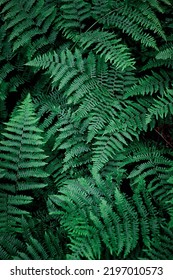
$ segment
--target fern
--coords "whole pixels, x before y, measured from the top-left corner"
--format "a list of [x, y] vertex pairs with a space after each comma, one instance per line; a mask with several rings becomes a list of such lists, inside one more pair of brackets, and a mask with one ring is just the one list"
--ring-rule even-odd
[[131, 184], [134, 188], [139, 184], [141, 180], [145, 180], [147, 182], [147, 188], [159, 205], [161, 207], [167, 211], [170, 215], [170, 219], [172, 217], [171, 210], [172, 193], [171, 190], [172, 186], [168, 183], [169, 175], [169, 171], [172, 167], [172, 160], [169, 159], [167, 155], [167, 150], [160, 148], [160, 149], [151, 144], [142, 143], [144, 144], [142, 146], [140, 142], [140, 145], [138, 144], [133, 145], [127, 149], [127, 156], [122, 159], [120, 166], [122, 168], [126, 167], [129, 165], [133, 164], [133, 168], [127, 177], [131, 180]]
[[125, 94], [125, 98], [127, 98], [131, 96], [140, 95], [144, 95], [151, 94], [149, 95], [158, 94], [162, 96], [163, 96], [166, 88], [168, 87], [171, 80], [168, 74], [167, 73], [162, 71], [160, 74], [153, 72], [152, 71], [152, 76], [145, 76], [144, 78], [138, 79], [138, 84], [134, 85], [130, 88], [129, 87], [127, 91]]
[[[45, 187], [47, 185], [43, 182], [41, 182], [41, 178], [45, 178], [49, 175], [43, 171], [42, 168], [46, 163], [42, 161], [46, 158], [41, 147], [43, 144], [42, 138], [40, 135], [41, 130], [36, 127], [37, 120], [34, 111], [34, 110], [29, 93], [23, 102], [13, 114], [12, 117], [6, 125], [5, 131], [1, 134], [5, 137], [1, 142], [0, 150], [1, 152], [0, 156], [1, 160], [0, 166], [6, 171], [0, 186], [1, 192], [1, 231], [12, 229], [17, 221], [20, 220], [18, 215], [27, 214], [28, 212], [18, 208], [18, 206], [27, 204], [32, 202], [32, 197], [30, 196], [23, 195], [24, 191], [32, 190]], [[10, 205], [7, 209], [5, 205]], [[36, 179], [39, 178], [40, 182]]]
[[11, 260], [13, 256], [17, 255], [18, 250], [22, 250], [24, 243], [19, 240], [18, 240], [14, 234], [4, 233], [1, 232], [0, 241], [0, 260]]
[[29, 259], [36, 260], [56, 260], [61, 259], [63, 258], [63, 254], [60, 250], [60, 247], [58, 238], [58, 234], [54, 234], [51, 231], [45, 232], [44, 237], [44, 242], [43, 240], [41, 244], [40, 241], [32, 237], [30, 237], [27, 244], [26, 245], [26, 252], [23, 252], [23, 250], [17, 252], [17, 256], [13, 259], [18, 260], [31, 260]]
[[[33, 66], [45, 69], [46, 68], [52, 79], [52, 84], [53, 88], [57, 86], [59, 90], [66, 88], [69, 84], [71, 85], [65, 93], [65, 96], [68, 97], [75, 93], [76, 97], [73, 98], [78, 100], [91, 89], [96, 86], [96, 82], [93, 80], [90, 81], [91, 77], [86, 73], [84, 66], [84, 61], [81, 54], [80, 50], [76, 49], [74, 54], [68, 49], [62, 51], [59, 56], [57, 53], [51, 54], [46, 54], [41, 57], [36, 58], [32, 61], [29, 62], [25, 65]], [[82, 82], [84, 85], [82, 91], [80, 85]], [[90, 55], [88, 58], [88, 63], [90, 63]], [[68, 103], [72, 102], [69, 98]]]
[[60, 8], [61, 13], [61, 17], [59, 21], [59, 25], [60, 29], [62, 29], [66, 37], [72, 37], [74, 33], [80, 33], [84, 30], [86, 25], [85, 22], [86, 19], [90, 18], [91, 14], [91, 5], [88, 3], [82, 0], [74, 0], [76, 1], [68, 0], [61, 0], [62, 4]]
[[158, 260], [163, 259], [172, 260], [173, 256], [172, 247], [172, 231], [168, 229], [164, 226], [162, 229], [162, 234], [160, 240], [160, 242], [155, 242], [155, 240], [152, 240], [152, 249], [148, 250], [144, 250], [146, 251], [147, 258], [154, 259], [154, 260]]
[[91, 48], [102, 57], [103, 56], [106, 62], [109, 61], [119, 69], [119, 68], [123, 70], [129, 67], [134, 67], [134, 59], [130, 58], [128, 50], [126, 46], [122, 44], [121, 43], [120, 39], [117, 39], [113, 33], [108, 33], [110, 32], [97, 30], [95, 31], [89, 31], [84, 34], [80, 37], [80, 35], [76, 36], [76, 39], [78, 43], [79, 44], [85, 49], [89, 48], [94, 45], [96, 46]]
[[105, 5], [104, 1], [100, 1], [94, 0], [94, 7], [93, 16], [101, 23], [105, 25], [109, 28], [115, 27], [120, 29], [122, 32], [126, 33], [132, 37], [135, 41], [141, 41], [141, 44], [157, 49], [156, 42], [152, 36], [141, 28], [141, 24], [145, 29], [152, 29], [152, 31], [157, 32], [161, 37], [165, 39], [165, 35], [160, 24], [158, 19], [156, 15], [152, 10], [148, 3], [143, 3], [137, 4], [140, 2], [135, 1], [131, 2], [128, 6], [124, 3], [110, 1], [110, 4], [106, 3]]
[[149, 123], [153, 117], [157, 119], [160, 117], [162, 118], [167, 116], [169, 114], [173, 115], [172, 101], [172, 97], [173, 91], [171, 90], [167, 90], [167, 91], [163, 97], [158, 97], [158, 99], [155, 99], [152, 106], [147, 110], [149, 111], [146, 117], [146, 122]]
[[172, 0], [134, 0], [116, 1], [94, 0], [90, 1], [82, 0], [34, 0], [28, 1], [0, 0], [0, 191], [0, 258], [16, 260], [29, 259], [41, 260], [120, 259], [172, 259], [173, 196], [172, 186], [173, 154], [172, 81], [173, 77], [172, 48], [173, 44], [172, 27]]
[[[102, 247], [106, 246], [110, 254], [117, 258], [123, 254], [125, 258], [136, 247], [139, 240], [139, 234], [143, 235], [144, 241], [146, 238], [146, 246], [150, 247], [150, 234], [155, 234], [159, 232], [159, 217], [157, 218], [153, 205], [151, 208], [150, 216], [146, 216], [147, 209], [146, 207], [148, 203], [151, 203], [151, 199], [144, 193], [139, 193], [134, 196], [134, 201], [127, 199], [124, 194], [109, 182], [100, 182], [98, 186], [95, 186], [90, 178], [82, 179], [67, 181], [66, 186], [62, 188], [59, 195], [50, 196], [50, 200], [48, 205], [50, 210], [50, 214], [60, 216], [62, 225], [67, 231], [72, 244], [68, 246], [72, 252], [72, 256], [78, 259], [83, 258], [91, 259], [95, 258], [100, 259], [102, 255]], [[153, 222], [157, 223], [150, 230], [150, 224]], [[139, 215], [136, 209], [140, 208]], [[57, 206], [61, 207], [61, 209], [57, 210]], [[141, 229], [139, 228], [139, 224], [141, 224]], [[107, 187], [107, 191], [106, 193], [105, 187]], [[144, 199], [146, 206], [142, 200]]]
[[156, 59], [168, 60], [168, 59], [172, 60], [173, 50], [173, 46], [171, 45], [168, 47], [167, 45], [166, 48], [163, 50], [159, 51], [157, 55], [156, 54]]
[[[12, 44], [13, 48], [13, 52], [17, 51], [21, 47], [28, 44], [31, 44], [31, 48], [28, 53], [28, 58], [31, 58], [33, 54], [43, 46], [50, 44], [50, 42], [54, 43], [51, 38], [53, 34], [49, 34], [49, 39], [46, 38], [46, 34], [51, 24], [52, 25], [56, 25], [55, 21], [56, 13], [56, 7], [46, 5], [46, 1], [42, 0], [36, 1], [30, 1], [28, 4], [28, 1], [24, 1], [18, 5], [15, 1], [3, 1], [4, 6], [1, 13], [5, 20], [6, 24], [5, 28], [9, 34], [9, 40]], [[32, 41], [35, 41], [32, 47]], [[54, 35], [54, 40], [56, 38]]]

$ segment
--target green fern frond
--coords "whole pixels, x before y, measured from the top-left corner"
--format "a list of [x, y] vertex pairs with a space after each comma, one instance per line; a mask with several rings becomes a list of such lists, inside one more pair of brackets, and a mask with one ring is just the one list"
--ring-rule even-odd
[[159, 21], [156, 15], [152, 10], [150, 6], [146, 3], [142, 3], [136, 2], [129, 3], [127, 6], [126, 3], [114, 2], [108, 2], [104, 3], [103, 1], [94, 1], [93, 13], [93, 17], [95, 17], [99, 23], [101, 23], [108, 28], [114, 27], [119, 28], [122, 32], [127, 34], [131, 36], [136, 41], [141, 41], [141, 44], [157, 49], [156, 41], [153, 36], [146, 32], [146, 29], [151, 29], [154, 33], [158, 33], [161, 37], [165, 39], [165, 35], [163, 31]]
[[26, 245], [26, 252], [18, 251], [14, 259], [17, 260], [31, 260], [29, 259], [36, 260], [55, 260], [62, 259], [63, 255], [63, 253], [61, 256], [61, 250], [57, 234], [53, 234], [53, 232], [49, 231], [44, 233], [44, 242], [41, 243], [40, 241], [36, 239], [31, 236], [29, 239], [27, 244]]
[[62, 4], [60, 8], [61, 13], [61, 17], [59, 21], [59, 26], [63, 31], [64, 33], [67, 38], [71, 38], [73, 36], [72, 34], [76, 33], [80, 33], [84, 30], [86, 23], [85, 25], [85, 20], [87, 20], [91, 15], [91, 4], [86, 2], [82, 0], [74, 0], [76, 1], [70, 0], [61, 0]]
[[159, 95], [163, 96], [166, 88], [168, 87], [171, 80], [171, 79], [168, 74], [164, 71], [162, 71], [159, 74], [153, 71], [152, 72], [152, 76], [146, 76], [143, 78], [138, 79], [138, 84], [133, 85], [130, 89], [129, 87], [125, 94], [125, 98], [138, 95], [151, 95], [159, 93]]
[[[38, 67], [44, 69], [48, 69], [48, 74], [51, 76], [53, 88], [57, 86], [59, 90], [65, 90], [65, 95], [68, 99], [68, 105], [73, 101], [75, 103], [91, 90], [97, 86], [95, 79], [91, 79], [91, 75], [89, 67], [87, 69], [87, 65], [91, 65], [90, 59], [92, 54], [89, 55], [87, 61], [83, 60], [82, 54], [80, 50], [76, 49], [74, 54], [68, 49], [62, 51], [59, 55], [54, 52], [54, 54], [49, 53], [42, 56], [37, 57], [32, 61], [29, 62], [25, 65]], [[72, 94], [75, 95], [73, 98], [71, 98]], [[82, 83], [82, 88], [81, 86]]]
[[98, 183], [98, 186], [95, 186], [90, 178], [81, 178], [77, 180], [68, 180], [65, 186], [61, 188], [59, 195], [54, 195], [50, 196], [48, 205], [51, 215], [56, 215], [60, 217], [62, 226], [66, 229], [70, 239], [70, 243], [69, 247], [72, 252], [71, 257], [88, 259], [100, 258], [102, 256], [103, 248], [106, 247], [114, 258], [118, 258], [118, 256], [128, 256], [136, 247], [139, 241], [139, 237], [142, 233], [146, 246], [149, 247], [151, 238], [157, 233], [158, 234], [160, 229], [159, 218], [153, 205], [152, 204], [150, 196], [141, 191], [132, 198], [134, 199], [127, 199], [127, 197], [111, 183], [102, 182]]
[[172, 0], [91, 0], [29, 0], [0, 0], [0, 191], [0, 258], [16, 260], [44, 259], [48, 260], [61, 259], [73, 260], [120, 259], [172, 259], [173, 215], [173, 125], [172, 88], [173, 70]]
[[168, 46], [164, 47], [164, 50], [161, 50], [157, 53], [156, 58], [157, 59], [166, 60], [170, 59], [171, 61], [173, 57], [173, 45], [171, 44]]
[[[39, 37], [44, 39], [48, 46], [49, 42], [45, 36], [50, 26], [53, 25], [56, 18], [56, 7], [47, 5], [45, 0], [41, 0], [37, 1], [33, 1], [32, 0], [30, 4], [25, 0], [19, 4], [14, 1], [10, 1], [10, 4], [7, 0], [2, 3], [5, 4], [1, 12], [3, 16], [6, 23], [6, 29], [9, 33], [9, 40], [13, 46], [13, 52], [17, 51], [19, 48], [27, 45], [34, 41], [34, 39]], [[31, 57], [36, 51], [32, 48], [33, 53], [29, 56]], [[38, 45], [35, 45], [36, 49], [39, 49]]]
[[158, 117], [162, 118], [166, 117], [169, 114], [173, 115], [173, 109], [172, 105], [173, 99], [173, 90], [167, 89], [165, 93], [162, 97], [158, 97], [158, 98], [153, 100], [153, 104], [148, 110], [148, 112], [146, 116], [146, 123], [152, 122], [151, 121], [152, 118], [156, 118], [157, 121], [160, 118]]
[[121, 43], [121, 40], [116, 38], [114, 34], [107, 31], [96, 30], [94, 31], [89, 31], [81, 35], [76, 36], [76, 39], [79, 44], [85, 49], [91, 48], [92, 46], [93, 51], [97, 53], [95, 54], [100, 54], [101, 58], [102, 56], [106, 62], [109, 61], [119, 69], [123, 70], [130, 67], [134, 68], [134, 64], [135, 62], [133, 58], [131, 58], [127, 47]]
[[166, 67], [168, 69], [172, 69], [173, 67], [173, 65], [172, 60], [166, 60], [153, 58], [151, 59], [147, 62], [147, 64], [142, 67], [142, 71], [144, 71], [150, 69], [158, 68], [159, 70], [162, 67]]
[[140, 131], [147, 131], [147, 130], [150, 124], [151, 130], [153, 128], [155, 124], [154, 121], [149, 123], [149, 124], [146, 124], [146, 114], [148, 111], [148, 107], [150, 107], [152, 103], [152, 99], [146, 98], [138, 98], [135, 102], [128, 100], [127, 99], [124, 103], [123, 101], [123, 108], [121, 113], [120, 114], [120, 118], [121, 122], [126, 124], [127, 126], [127, 130], [131, 131], [131, 134], [136, 136], [138, 140], [138, 135]]
[[[22, 192], [34, 189], [42, 188], [46, 186], [45, 182], [40, 182], [49, 175], [41, 168], [47, 163], [43, 161], [47, 158], [46, 157], [43, 152], [42, 145], [43, 147], [43, 141], [40, 135], [41, 131], [36, 125], [37, 121], [31, 99], [29, 93], [20, 106], [15, 110], [6, 126], [5, 130], [2, 134], [4, 138], [0, 143], [0, 156], [1, 160], [0, 165], [5, 171], [0, 187], [2, 193], [1, 206], [2, 215], [5, 215], [5, 226], [1, 224], [2, 230], [11, 226], [7, 224], [10, 223], [10, 215], [26, 214], [27, 212], [19, 209], [15, 206], [31, 203], [32, 199], [30, 196], [22, 196]], [[5, 205], [9, 206], [6, 211]], [[11, 218], [12, 221], [16, 220]]]
[[[34, 113], [34, 109], [32, 104], [30, 95], [28, 95], [21, 105], [18, 108], [13, 115], [13, 117], [6, 125], [5, 132], [2, 133], [5, 139], [1, 141], [1, 148], [0, 146], [1, 154], [1, 166], [7, 166], [8, 170], [8, 179], [12, 179], [15, 178], [13, 187], [11, 189], [12, 192], [19, 190], [19, 184], [24, 191], [25, 187], [25, 183], [21, 181], [26, 177], [22, 177], [22, 172], [26, 176], [30, 174], [34, 177], [38, 177], [37, 173], [39, 173], [39, 169], [46, 164], [41, 160], [46, 158], [41, 147], [43, 144], [42, 138], [39, 134], [43, 131], [36, 127], [37, 119]], [[44, 178], [47, 174], [40, 170], [40, 175]]]
[[[135, 72], [134, 70], [130, 68], [126, 68], [125, 71], [117, 70], [117, 67], [111, 65], [110, 69], [108, 70], [106, 74], [106, 80], [103, 86], [105, 86], [111, 94], [113, 92], [118, 99], [123, 98], [128, 88], [132, 86], [137, 82], [137, 80], [135, 76]], [[102, 63], [101, 68], [103, 69], [104, 64]]]
[[137, 143], [130, 146], [127, 150], [126, 158], [122, 159], [120, 166], [122, 168], [129, 167], [132, 163], [133, 167], [127, 178], [129, 178], [131, 182], [133, 189], [139, 184], [141, 180], [145, 180], [147, 183], [147, 189], [152, 195], [160, 206], [166, 210], [169, 214], [170, 211], [172, 198], [171, 189], [171, 185], [167, 181], [170, 175], [169, 171], [172, 166], [172, 161], [167, 156], [167, 150], [162, 148], [158, 148], [152, 145], [152, 143], [147, 145], [146, 143], [141, 144]]
[[18, 250], [22, 250], [24, 245], [23, 242], [19, 241], [14, 234], [10, 234], [9, 232], [7, 233], [1, 233], [0, 238], [0, 260], [12, 260], [14, 256], [16, 256], [18, 252]]
[[155, 241], [154, 237], [153, 240], [151, 242], [152, 247], [148, 249], [144, 249], [145, 252], [147, 256], [147, 259], [161, 260], [171, 260], [173, 259], [172, 242], [172, 238], [173, 234], [172, 230], [168, 229], [165, 224], [165, 226], [162, 227], [162, 231], [161, 233], [160, 240], [159, 241]]

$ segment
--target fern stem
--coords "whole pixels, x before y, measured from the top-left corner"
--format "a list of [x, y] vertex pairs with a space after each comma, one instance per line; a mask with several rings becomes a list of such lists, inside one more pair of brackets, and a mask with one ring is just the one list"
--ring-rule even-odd
[[[115, 11], [116, 11], [120, 10], [116, 8], [116, 9], [113, 10], [109, 12], [105, 15], [100, 18], [87, 29], [83, 34], [84, 34], [91, 30], [99, 21], [99, 20], [103, 19]], [[73, 45], [70, 50], [72, 51], [73, 49], [79, 41], [81, 39], [78, 39]]]
[[168, 147], [169, 145], [172, 149], [173, 147], [170, 142], [168, 142], [166, 138], [156, 129], [154, 129], [159, 135], [159, 136], [163, 137], [161, 138], [167, 143]]

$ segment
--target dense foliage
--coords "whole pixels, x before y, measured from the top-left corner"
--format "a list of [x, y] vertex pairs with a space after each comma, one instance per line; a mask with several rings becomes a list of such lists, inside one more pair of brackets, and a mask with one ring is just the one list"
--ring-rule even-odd
[[166, 259], [173, 259], [173, 77], [173, 0], [26, 0], [0, 0], [0, 161], [0, 259]]

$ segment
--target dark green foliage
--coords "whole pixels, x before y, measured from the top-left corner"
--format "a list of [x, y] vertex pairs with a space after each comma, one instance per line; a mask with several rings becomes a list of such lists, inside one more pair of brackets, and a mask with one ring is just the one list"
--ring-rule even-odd
[[[60, 216], [62, 226], [66, 229], [69, 235], [70, 242], [69, 246], [72, 251], [72, 257], [77, 259], [81, 257], [85, 259], [97, 259], [104, 258], [104, 250], [108, 250], [113, 258], [126, 258], [130, 252], [135, 249], [139, 241], [141, 234], [144, 244], [144, 248], [149, 248], [152, 237], [157, 236], [159, 237], [160, 228], [159, 221], [161, 219], [160, 215], [156, 213], [156, 210], [152, 203], [151, 199], [146, 190], [144, 190], [144, 185], [139, 191], [135, 193], [132, 199], [128, 199], [120, 190], [116, 185], [118, 182], [111, 182], [110, 180], [103, 182], [99, 182], [96, 187], [91, 178], [80, 178], [77, 180], [71, 180], [67, 181], [66, 186], [61, 190], [59, 195], [54, 195], [50, 196], [50, 202], [48, 201], [51, 215], [52, 214]], [[58, 206], [58, 210], [54, 209], [55, 205]]]
[[32, 202], [32, 196], [28, 195], [25, 195], [26, 192], [44, 187], [47, 185], [42, 180], [49, 175], [41, 168], [46, 164], [44, 161], [46, 157], [42, 148], [43, 143], [41, 135], [40, 137], [41, 130], [36, 125], [37, 121], [31, 101], [29, 93], [23, 102], [13, 113], [2, 134], [3, 139], [0, 143], [0, 159], [1, 157], [0, 167], [6, 171], [3, 173], [0, 186], [0, 210], [1, 214], [0, 223], [0, 231], [4, 232], [14, 231], [12, 228], [17, 226], [20, 220], [18, 215], [29, 214], [29, 212], [21, 209], [20, 206], [22, 206]]
[[125, 0], [121, 1], [109, 0], [62, 0], [58, 1], [50, 0], [0, 0], [0, 153], [0, 259], [33, 259], [37, 260], [84, 259], [173, 259], [173, 100], [173, 57], [172, 14], [173, 4], [172, 0]]

